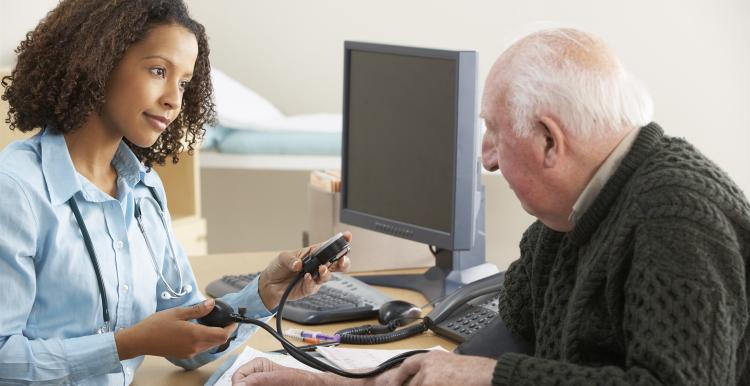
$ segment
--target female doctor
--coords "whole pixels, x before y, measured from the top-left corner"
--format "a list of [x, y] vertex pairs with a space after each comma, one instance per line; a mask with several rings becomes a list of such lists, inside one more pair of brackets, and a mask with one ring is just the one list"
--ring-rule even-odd
[[[40, 127], [42, 132], [29, 139], [9, 145], [0, 155], [0, 384], [73, 384], [100, 385], [129, 384], [144, 355], [162, 356], [185, 368], [197, 368], [244, 342], [256, 327], [231, 325], [225, 328], [206, 327], [191, 321], [208, 313], [215, 304], [200, 293], [185, 253], [174, 243], [163, 185], [151, 166], [171, 158], [176, 162], [184, 141], [191, 151], [203, 135], [202, 125], [213, 120], [207, 39], [203, 27], [190, 18], [181, 0], [64, 0], [19, 44], [17, 66], [2, 82], [5, 88], [2, 98], [9, 102], [9, 126], [25, 132]], [[269, 318], [287, 284], [301, 268], [301, 259], [310, 249], [282, 253], [244, 290], [221, 299], [235, 307], [247, 307], [249, 317]], [[331, 276], [328, 269], [321, 267], [318, 281], [308, 275], [289, 298], [299, 298], [313, 293]], [[348, 270], [348, 259], [343, 259], [329, 270]]]

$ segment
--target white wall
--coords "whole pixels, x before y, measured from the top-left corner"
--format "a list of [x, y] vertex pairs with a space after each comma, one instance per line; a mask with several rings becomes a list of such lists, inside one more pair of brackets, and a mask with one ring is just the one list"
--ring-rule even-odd
[[14, 51], [20, 41], [25, 38], [25, 34], [36, 26], [40, 19], [44, 17], [58, 2], [54, 0], [34, 0], [30, 1], [8, 0], [0, 0], [0, 68], [4, 68], [12, 67], [15, 62], [15, 56]]

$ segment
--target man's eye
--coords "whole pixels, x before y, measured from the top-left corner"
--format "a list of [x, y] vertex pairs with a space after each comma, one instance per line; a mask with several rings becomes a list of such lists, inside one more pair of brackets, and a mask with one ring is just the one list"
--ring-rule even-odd
[[166, 75], [166, 70], [163, 68], [159, 67], [155, 67], [150, 69], [151, 73], [159, 77], [164, 78]]

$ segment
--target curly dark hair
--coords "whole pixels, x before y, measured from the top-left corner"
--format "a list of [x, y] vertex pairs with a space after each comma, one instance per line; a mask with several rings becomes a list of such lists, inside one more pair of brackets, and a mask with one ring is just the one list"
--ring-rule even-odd
[[15, 51], [18, 55], [17, 64], [9, 76], [3, 77], [2, 84], [5, 90], [1, 98], [9, 102], [7, 121], [11, 128], [26, 132], [39, 128], [49, 128], [66, 133], [81, 127], [91, 112], [100, 112], [105, 102], [106, 89], [111, 73], [131, 45], [143, 39], [153, 27], [168, 24], [179, 24], [195, 34], [198, 44], [198, 55], [192, 79], [185, 90], [180, 114], [151, 147], [141, 148], [125, 140], [139, 159], [149, 168], [155, 163], [162, 166], [169, 155], [176, 164], [186, 142], [190, 155], [205, 133], [204, 124], [213, 124], [215, 116], [210, 75], [209, 50], [205, 28], [189, 16], [187, 8], [181, 0], [62, 0], [58, 6], [47, 14], [33, 31], [28, 32]]

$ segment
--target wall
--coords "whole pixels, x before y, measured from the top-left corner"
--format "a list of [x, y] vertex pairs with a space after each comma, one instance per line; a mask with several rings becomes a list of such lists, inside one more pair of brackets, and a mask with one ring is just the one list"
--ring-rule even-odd
[[0, 68], [5, 67], [11, 67], [15, 62], [15, 56], [14, 51], [20, 41], [25, 38], [25, 33], [31, 30], [36, 26], [40, 19], [44, 17], [48, 11], [52, 9], [58, 2], [53, 0], [37, 0], [29, 1], [7, 0], [0, 0], [0, 38]]

